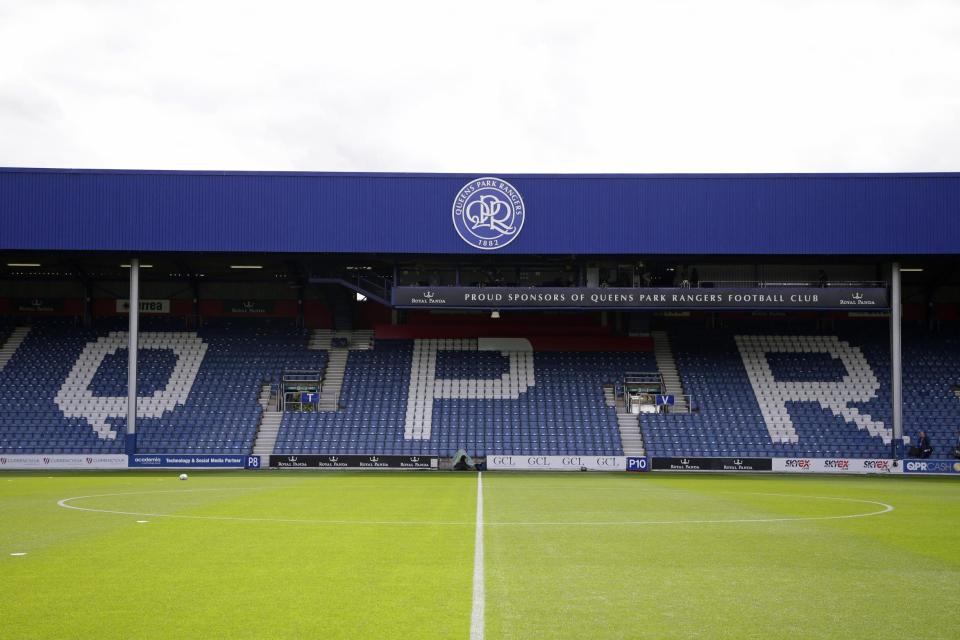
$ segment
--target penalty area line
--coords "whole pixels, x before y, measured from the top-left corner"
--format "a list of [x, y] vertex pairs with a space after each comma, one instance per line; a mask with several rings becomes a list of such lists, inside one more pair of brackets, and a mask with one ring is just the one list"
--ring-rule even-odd
[[478, 472], [477, 489], [477, 503], [475, 537], [475, 550], [473, 580], [472, 610], [471, 617], [470, 640], [483, 640], [484, 636], [485, 602], [484, 568], [483, 497], [482, 472]]

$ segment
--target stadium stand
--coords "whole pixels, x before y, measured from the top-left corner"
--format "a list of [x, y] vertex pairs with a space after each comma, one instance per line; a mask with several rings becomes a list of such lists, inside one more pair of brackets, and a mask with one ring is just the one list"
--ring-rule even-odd
[[[889, 356], [883, 331], [866, 329], [847, 335], [798, 334], [752, 335], [733, 329], [705, 331], [698, 328], [674, 327], [670, 333], [684, 385], [693, 398], [695, 413], [642, 415], [641, 426], [649, 455], [680, 456], [886, 457], [890, 451], [890, 405]], [[958, 400], [950, 388], [960, 376], [957, 343], [937, 338], [915, 333], [904, 338], [904, 426], [908, 436], [926, 428], [937, 450], [946, 451], [958, 417]]]
[[[144, 318], [138, 373], [138, 452], [145, 453], [249, 453], [262, 410], [258, 398], [263, 381], [276, 386], [285, 367], [324, 369], [327, 352], [306, 350], [307, 333], [287, 322], [232, 321], [205, 327], [197, 332], [173, 331], [170, 322]], [[123, 451], [122, 439], [116, 436], [126, 428], [126, 364], [125, 333], [111, 330], [123, 325], [106, 321], [92, 331], [58, 321], [38, 321], [0, 375], [0, 453], [106, 453]]]
[[[583, 337], [568, 342], [577, 350], [560, 351], [562, 336], [550, 340], [445, 338], [379, 339], [369, 348], [348, 350], [338, 410], [282, 414], [274, 453], [448, 455], [462, 446], [474, 454], [564, 455], [573, 454], [620, 455], [623, 449], [611, 387], [629, 371], [656, 371], [657, 363], [651, 350], [593, 351], [591, 340], [604, 348], [615, 346], [607, 336]], [[759, 334], [753, 325], [706, 331], [679, 321], [666, 327], [679, 375], [692, 401], [692, 413], [641, 414], [640, 421], [648, 456], [733, 456], [884, 457], [890, 452], [890, 392], [887, 338], [883, 327], [822, 333], [785, 327]], [[326, 370], [328, 350], [308, 347], [309, 335], [289, 321], [234, 320], [209, 323], [194, 333], [168, 320], [144, 317], [138, 376], [138, 450], [142, 453], [246, 453], [251, 450], [269, 389], [277, 390], [284, 370]], [[16, 329], [12, 321], [0, 321], [0, 350], [15, 335], [22, 340], [0, 372], [0, 453], [121, 453], [126, 409], [126, 353], [122, 317], [87, 330], [65, 320], [35, 320], [29, 329]], [[952, 388], [960, 381], [960, 341], [915, 331], [904, 337], [904, 422], [907, 435], [926, 429], [937, 452], [948, 452], [957, 426], [959, 401]]]
[[378, 340], [371, 351], [350, 351], [340, 412], [285, 413], [275, 449], [277, 453], [314, 453], [451, 454], [462, 446], [477, 456], [494, 453], [543, 455], [584, 454], [617, 455], [622, 453], [615, 409], [606, 405], [602, 385], [615, 383], [626, 371], [656, 368], [651, 352], [631, 352], [513, 351], [479, 351], [477, 339], [417, 340]]

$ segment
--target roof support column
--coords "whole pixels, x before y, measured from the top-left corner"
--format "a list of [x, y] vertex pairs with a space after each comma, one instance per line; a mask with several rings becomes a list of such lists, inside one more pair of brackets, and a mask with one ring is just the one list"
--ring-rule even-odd
[[136, 454], [136, 421], [137, 399], [137, 367], [138, 345], [139, 303], [139, 258], [131, 258], [130, 263], [129, 321], [128, 334], [128, 396], [127, 419], [125, 442], [125, 450], [128, 455]]
[[891, 270], [891, 276], [890, 303], [891, 307], [890, 320], [890, 334], [892, 409], [892, 457], [902, 457], [903, 447], [902, 402], [902, 365], [901, 342], [901, 281], [900, 266], [898, 262], [893, 262]]

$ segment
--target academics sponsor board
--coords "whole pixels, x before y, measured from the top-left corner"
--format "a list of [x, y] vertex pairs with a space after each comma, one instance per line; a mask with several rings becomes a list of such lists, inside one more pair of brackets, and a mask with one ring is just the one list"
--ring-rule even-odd
[[654, 457], [651, 461], [652, 471], [772, 471], [772, 458], [722, 457]]
[[802, 287], [714, 288], [663, 288], [545, 287], [522, 288], [514, 287], [393, 287], [392, 300], [394, 306], [404, 308], [502, 309], [507, 308], [570, 309], [586, 308], [624, 310], [653, 309], [784, 309], [803, 310], [842, 309], [875, 310], [889, 307], [886, 288], [858, 288], [848, 287], [824, 288]]
[[121, 469], [127, 468], [128, 462], [127, 455], [119, 454], [0, 454], [0, 470], [7, 469]]
[[338, 468], [351, 469], [437, 469], [437, 458], [424, 456], [372, 455], [306, 455], [296, 454], [294, 455], [269, 455], [269, 467], [274, 468], [327, 468], [334, 469]]
[[914, 474], [960, 474], [960, 460], [915, 459], [905, 459], [903, 462], [903, 472]]
[[563, 456], [498, 455], [488, 455], [486, 461], [488, 470], [520, 470], [543, 471], [625, 471], [627, 467], [627, 458], [622, 456], [571, 455]]
[[[170, 314], [170, 299], [140, 299], [139, 304], [140, 314]], [[116, 312], [119, 314], [129, 313], [129, 299], [118, 299], [116, 302]]]
[[827, 473], [850, 474], [879, 474], [900, 473], [901, 467], [894, 460], [888, 459], [825, 458], [812, 458], [799, 457], [795, 458], [774, 458], [773, 463], [773, 471], [791, 473]]
[[171, 454], [136, 454], [129, 457], [129, 467], [134, 468], [245, 468], [247, 461], [247, 455], [199, 455]]

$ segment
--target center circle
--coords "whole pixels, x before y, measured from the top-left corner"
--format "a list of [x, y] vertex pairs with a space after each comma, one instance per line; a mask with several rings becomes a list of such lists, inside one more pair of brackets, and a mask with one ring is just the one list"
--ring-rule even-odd
[[[422, 526], [475, 526], [473, 521], [441, 520], [389, 519], [309, 518], [289, 516], [216, 515], [164, 513], [159, 510], [134, 510], [85, 507], [81, 501], [102, 498], [172, 494], [188, 494], [218, 492], [272, 490], [297, 487], [262, 486], [258, 487], [164, 490], [98, 494], [63, 498], [56, 503], [59, 507], [76, 511], [142, 517], [236, 522], [268, 522], [321, 525]], [[484, 526], [491, 527], [515, 526], [520, 527], [552, 527], [690, 525], [736, 524], [756, 524], [851, 519], [881, 515], [893, 511], [893, 506], [882, 502], [856, 498], [751, 492], [736, 492], [740, 495], [762, 496], [783, 499], [829, 501], [865, 505], [870, 508], [861, 508], [853, 512], [834, 515], [731, 518], [631, 520], [599, 521], [500, 521], [487, 519]]]

